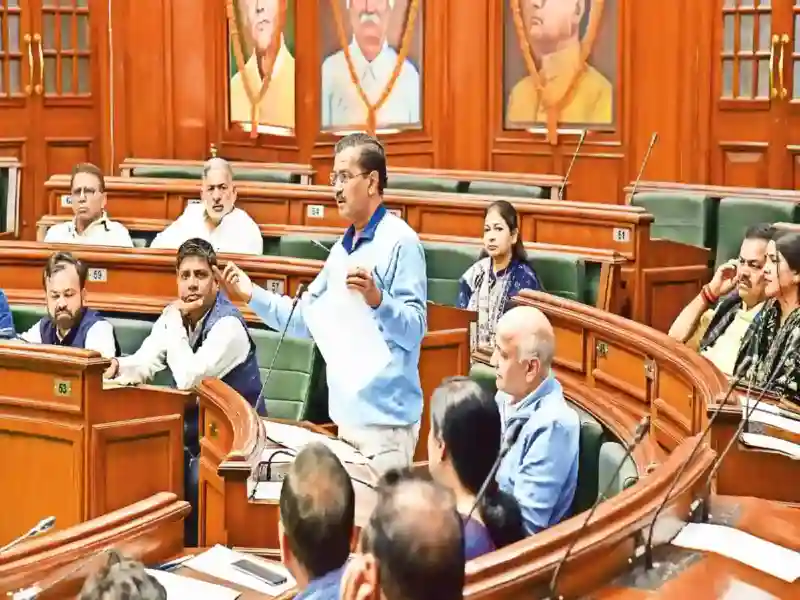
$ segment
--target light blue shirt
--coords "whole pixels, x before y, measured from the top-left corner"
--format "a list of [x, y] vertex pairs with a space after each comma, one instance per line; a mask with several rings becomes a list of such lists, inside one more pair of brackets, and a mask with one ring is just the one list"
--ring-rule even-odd
[[5, 295], [1, 289], [0, 291], [0, 339], [7, 339], [14, 338], [16, 334], [12, 313]]
[[511, 404], [511, 396], [499, 391], [496, 397], [502, 417], [504, 432], [514, 421], [523, 420], [524, 424], [516, 441], [504, 458], [498, 471], [497, 480], [500, 489], [514, 496], [520, 507], [526, 532], [530, 535], [556, 524], [569, 515], [577, 484], [580, 423], [578, 415], [565, 401], [561, 385], [551, 373], [534, 392], [516, 404]]
[[[328, 377], [330, 418], [339, 426], [355, 427], [376, 425], [391, 426], [408, 426], [420, 421], [423, 401], [419, 373], [420, 347], [427, 328], [426, 317], [427, 280], [424, 252], [416, 232], [403, 220], [391, 214], [381, 204], [354, 244], [355, 232], [351, 226], [334, 245], [322, 270], [298, 303], [288, 328], [288, 335], [296, 337], [311, 337], [303, 318], [303, 307], [327, 290], [329, 273], [345, 273], [349, 267], [359, 266], [371, 270], [376, 286], [383, 291], [381, 304], [372, 312], [391, 352], [391, 361], [385, 370], [362, 390], [354, 393], [334, 377]], [[271, 329], [280, 330], [287, 324], [293, 299], [254, 286], [250, 307]]]

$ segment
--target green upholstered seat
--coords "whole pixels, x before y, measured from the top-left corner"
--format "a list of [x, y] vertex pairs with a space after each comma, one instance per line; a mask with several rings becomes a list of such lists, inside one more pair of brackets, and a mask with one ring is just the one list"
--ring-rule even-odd
[[[635, 462], [629, 457], [625, 458], [625, 448], [618, 442], [610, 441], [602, 444], [599, 454], [598, 479], [598, 497], [601, 501], [613, 497], [636, 483], [639, 477]], [[624, 458], [625, 462], [615, 478], [614, 473]], [[601, 498], [603, 492], [610, 485], [609, 491]]]
[[428, 281], [428, 300], [435, 303], [452, 306], [456, 303], [458, 296], [459, 280], [466, 270], [476, 262], [480, 256], [481, 247], [462, 244], [430, 243], [425, 243], [424, 248]]
[[[202, 166], [184, 165], [186, 166], [158, 165], [134, 167], [131, 171], [131, 177], [143, 177], [173, 179], [202, 179]], [[234, 168], [234, 179], [238, 181], [248, 181], [282, 183], [300, 183], [301, 176], [290, 172], [253, 169], [240, 169]]]
[[153, 323], [149, 321], [141, 319], [127, 318], [107, 315], [106, 317], [113, 326], [122, 355], [133, 355], [141, 346], [143, 341], [150, 333]]
[[712, 249], [716, 247], [716, 227], [718, 204], [717, 199], [701, 194], [675, 192], [642, 192], [634, 194], [631, 205], [642, 207], [655, 217], [651, 230], [651, 237], [665, 239], [681, 243]]
[[583, 259], [575, 255], [544, 252], [529, 252], [528, 257], [529, 262], [536, 273], [545, 291], [551, 294], [584, 303], [593, 304], [594, 300], [589, 298], [590, 294], [587, 289], [586, 266]]
[[454, 179], [445, 178], [429, 177], [422, 175], [415, 175], [397, 174], [389, 173], [387, 189], [398, 189], [447, 193], [456, 193], [465, 191], [466, 184]]
[[598, 491], [599, 467], [599, 458], [604, 436], [604, 431], [602, 426], [591, 414], [576, 406], [572, 405], [578, 414], [580, 419], [579, 461], [577, 485], [570, 514], [577, 514], [591, 508], [597, 497]]
[[[311, 238], [307, 236], [295, 235], [287, 235], [281, 237], [278, 243], [277, 248], [279, 256], [326, 261], [328, 257], [330, 249], [338, 238], [332, 236]], [[329, 250], [327, 251], [319, 246], [320, 244]]]
[[[322, 394], [322, 383], [323, 361], [312, 339], [285, 337], [264, 394], [267, 401], [268, 414], [272, 417], [293, 420], [312, 420], [316, 422], [324, 422], [327, 417], [327, 403], [326, 396]], [[280, 333], [261, 329], [251, 329], [250, 331], [257, 348], [257, 359], [260, 367], [262, 384], [274, 356]]]
[[496, 381], [496, 371], [494, 367], [481, 363], [476, 362], [471, 365], [469, 373], [470, 378], [477, 382], [493, 396], [497, 393]]
[[549, 191], [541, 187], [537, 186], [513, 183], [489, 181], [470, 181], [466, 190], [468, 194], [528, 198], [542, 198], [549, 197]]
[[728, 197], [720, 199], [717, 223], [717, 242], [715, 264], [719, 265], [728, 260], [737, 257], [746, 229], [753, 224], [781, 222], [795, 223], [800, 222], [800, 205], [787, 201], [763, 199], [759, 198]]
[[11, 309], [15, 327], [18, 334], [23, 333], [32, 327], [42, 318], [47, 314], [44, 306], [12, 305]]

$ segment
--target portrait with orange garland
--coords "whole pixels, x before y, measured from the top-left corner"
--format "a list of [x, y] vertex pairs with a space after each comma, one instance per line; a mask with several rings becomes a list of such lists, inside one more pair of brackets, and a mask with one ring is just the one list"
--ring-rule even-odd
[[423, 13], [423, 0], [319, 0], [322, 63], [321, 72], [321, 126], [323, 130], [338, 131], [361, 129], [384, 131], [388, 129], [413, 129], [422, 127]]
[[269, 133], [292, 133], [295, 123], [294, 0], [226, 0], [227, 6], [229, 41], [229, 86], [228, 105], [230, 122], [240, 124], [246, 131], [267, 128]]
[[617, 86], [617, 34], [618, 0], [505, 0], [504, 5], [504, 47], [503, 78], [505, 106], [504, 122], [506, 129], [524, 129], [545, 125], [552, 129], [563, 124], [603, 130], [613, 129]]

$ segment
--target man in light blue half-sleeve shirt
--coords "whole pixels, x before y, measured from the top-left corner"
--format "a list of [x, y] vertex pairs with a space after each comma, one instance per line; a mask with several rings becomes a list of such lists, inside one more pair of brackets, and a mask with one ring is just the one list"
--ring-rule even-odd
[[[307, 337], [311, 335], [303, 316], [303, 310], [343, 278], [349, 289], [359, 292], [369, 306], [392, 355], [388, 366], [359, 392], [353, 390], [332, 373], [328, 375], [330, 417], [339, 427], [339, 437], [350, 443], [367, 456], [378, 473], [411, 464], [418, 435], [423, 401], [419, 375], [420, 348], [426, 329], [427, 280], [424, 253], [418, 236], [405, 221], [387, 211], [383, 203], [383, 191], [387, 183], [386, 159], [383, 147], [378, 140], [364, 133], [353, 133], [337, 142], [331, 179], [339, 213], [352, 224], [333, 247], [322, 270], [297, 305], [288, 328], [288, 336]], [[246, 300], [257, 315], [272, 329], [283, 330], [290, 315], [292, 299], [254, 286], [247, 275], [232, 262], [217, 274], [231, 290]]]
[[520, 506], [526, 531], [530, 535], [556, 524], [568, 516], [577, 485], [580, 424], [578, 414], [565, 401], [562, 386], [550, 371], [555, 349], [555, 336], [552, 326], [542, 312], [532, 307], [523, 306], [514, 308], [501, 317], [497, 325], [493, 361], [497, 368], [497, 400], [503, 423], [504, 436], [507, 429], [520, 427], [518, 436], [501, 463], [496, 477], [500, 489], [513, 495]]

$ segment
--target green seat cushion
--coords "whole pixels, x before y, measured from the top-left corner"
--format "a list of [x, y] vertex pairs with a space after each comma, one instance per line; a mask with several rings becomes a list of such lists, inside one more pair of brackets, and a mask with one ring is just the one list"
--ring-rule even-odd
[[121, 317], [117, 316], [106, 315], [106, 317], [112, 325], [123, 356], [134, 354], [141, 346], [143, 342], [150, 333], [153, 323], [147, 320]]
[[455, 306], [458, 298], [459, 289], [460, 285], [458, 280], [433, 278], [427, 278], [427, 300], [436, 304], [448, 306]]
[[[603, 501], [616, 495], [635, 484], [638, 480], [638, 472], [635, 463], [632, 458], [626, 456], [626, 449], [618, 442], [611, 441], [601, 444], [599, 456], [598, 479], [598, 498]], [[623, 460], [626, 459], [618, 474], [614, 476], [615, 472]], [[603, 492], [610, 485], [608, 492], [601, 498]]]
[[654, 222], [651, 228], [651, 237], [664, 239], [705, 248], [715, 248], [716, 244], [718, 203], [716, 199], [702, 194], [674, 192], [640, 192], [633, 196], [631, 204], [643, 208], [653, 215]]
[[[298, 235], [287, 235], [281, 237], [278, 243], [278, 256], [325, 261], [328, 257], [330, 249], [338, 238], [333, 236], [314, 238]], [[320, 248], [320, 244], [325, 247]]]
[[755, 224], [780, 222], [797, 223], [800, 216], [800, 206], [792, 202], [757, 198], [727, 197], [720, 200], [717, 224], [717, 243], [715, 265], [719, 265], [738, 256], [742, 240], [748, 227]]
[[604, 435], [603, 427], [591, 414], [573, 405], [580, 418], [579, 461], [577, 484], [571, 510], [571, 514], [577, 514], [589, 509], [594, 503], [598, 495], [599, 457]]
[[[191, 165], [179, 166], [164, 165], [164, 166], [153, 165], [136, 167], [131, 170], [131, 176], [136, 177], [143, 177], [173, 179], [202, 179], [202, 166], [195, 166]], [[285, 171], [234, 168], [234, 179], [238, 181], [272, 182], [277, 183], [300, 183], [301, 175]]]
[[458, 180], [446, 178], [428, 177], [420, 175], [415, 175], [395, 174], [389, 173], [388, 178], [387, 189], [398, 189], [447, 193], [457, 193], [463, 191], [466, 186], [461, 184]]
[[489, 195], [525, 198], [540, 198], [549, 197], [549, 192], [538, 186], [512, 183], [488, 181], [472, 181], [468, 183], [467, 193], [478, 195]]
[[584, 260], [580, 257], [572, 255], [537, 251], [528, 253], [528, 259], [545, 291], [553, 295], [570, 299], [579, 302], [594, 304], [589, 297], [590, 293], [587, 289], [586, 269]]
[[22, 334], [33, 326], [47, 314], [46, 310], [43, 306], [13, 305], [11, 307], [15, 328], [18, 334]]
[[496, 371], [494, 367], [482, 363], [476, 362], [471, 365], [469, 373], [469, 377], [478, 383], [493, 396], [497, 393], [496, 381]]
[[[308, 420], [324, 418], [327, 413], [327, 400], [323, 406], [319, 393], [319, 381], [323, 362], [316, 347], [311, 339], [285, 337], [280, 348], [273, 370], [264, 393], [266, 400], [268, 413], [271, 417], [295, 420]], [[256, 345], [256, 353], [263, 384], [275, 354], [280, 333], [268, 330], [250, 329], [251, 334]], [[311, 403], [312, 398], [316, 400], [316, 404]]]
[[438, 304], [454, 306], [458, 298], [459, 281], [462, 276], [480, 257], [481, 247], [464, 244], [453, 244], [430, 242], [423, 244], [424, 248], [428, 281], [428, 300]]

